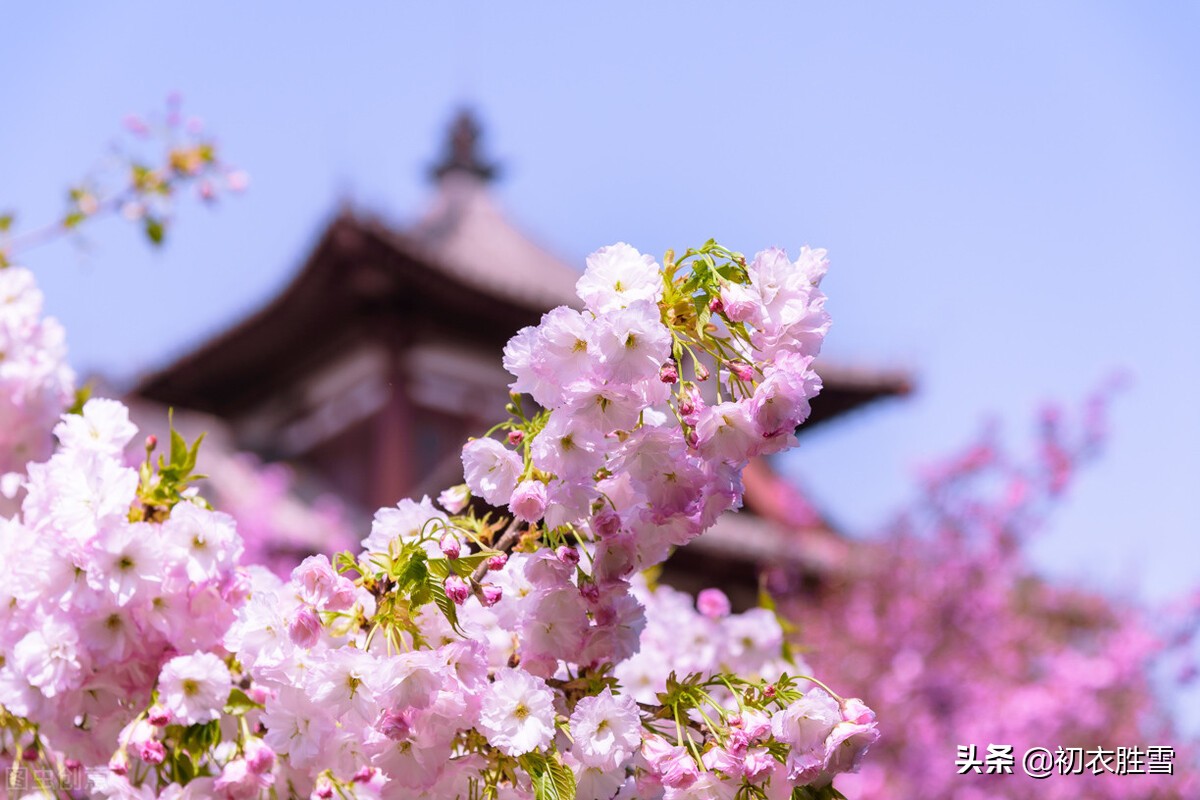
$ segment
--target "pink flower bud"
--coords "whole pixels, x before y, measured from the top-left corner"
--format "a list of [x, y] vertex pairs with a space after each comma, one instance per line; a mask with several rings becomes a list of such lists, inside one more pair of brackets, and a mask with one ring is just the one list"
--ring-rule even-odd
[[696, 379], [701, 382], [705, 381], [710, 377], [710, 373], [706, 366], [698, 363], [696, 366]]
[[525, 435], [524, 431], [518, 430], [512, 430], [507, 435], [507, 440], [510, 445], [514, 447], [521, 444], [525, 440]]
[[165, 749], [162, 743], [154, 738], [141, 743], [137, 748], [137, 754], [140, 759], [146, 763], [154, 765], [161, 764], [165, 759]]
[[508, 559], [507, 553], [500, 552], [489, 557], [486, 562], [489, 571], [498, 571], [504, 568]]
[[145, 442], [145, 446], [147, 450], [155, 450], [158, 441], [155, 435], [152, 434], [147, 436]]
[[697, 597], [697, 607], [701, 614], [710, 619], [716, 620], [728, 616], [731, 610], [730, 601], [726, 594], [718, 588], [708, 588], [701, 591]]
[[751, 365], [743, 361], [730, 361], [727, 366], [734, 376], [739, 380], [745, 382], [751, 382], [754, 377], [754, 370]]
[[459, 558], [461, 551], [461, 544], [456, 536], [451, 533], [446, 533], [441, 539], [439, 545], [442, 553], [449, 559], [453, 560]]
[[379, 773], [378, 769], [368, 765], [364, 765], [352, 776], [351, 781], [355, 783], [369, 783], [373, 781]]
[[469, 584], [462, 578], [456, 575], [452, 575], [445, 580], [444, 586], [447, 596], [457, 605], [462, 605], [470, 596], [471, 592]]
[[302, 606], [290, 622], [288, 628], [289, 637], [294, 644], [300, 647], [309, 648], [313, 647], [319, 640], [322, 627], [320, 618], [311, 606]]
[[35, 747], [27, 747], [22, 752], [22, 759], [29, 762], [37, 761], [39, 757], [39, 750]]
[[700, 391], [694, 384], [687, 384], [680, 397], [679, 404], [679, 411], [685, 422], [693, 426], [697, 421], [700, 413], [705, 407]]
[[659, 378], [662, 383], [669, 384], [675, 384], [678, 380], [678, 371], [674, 362], [666, 362], [660, 369]]
[[159, 727], [164, 727], [170, 724], [173, 719], [173, 713], [167, 708], [159, 704], [152, 705], [147, 713], [147, 719], [150, 724]]
[[316, 784], [311, 794], [312, 800], [331, 800], [335, 795], [335, 788], [329, 778], [322, 774], [317, 780]]
[[492, 584], [488, 584], [481, 587], [481, 602], [486, 607], [494, 606], [503, 596], [502, 587]]
[[718, 314], [724, 312], [725, 308], [722, 298], [718, 295], [711, 300], [709, 304], [709, 310], [713, 313]]
[[124, 749], [115, 752], [108, 762], [108, 769], [115, 774], [123, 776], [127, 774], [129, 766], [128, 759]]
[[842, 714], [845, 721], [860, 725], [868, 725], [876, 721], [876, 716], [874, 711], [867, 706], [861, 699], [855, 698], [848, 698], [843, 701], [841, 708]]
[[578, 565], [580, 558], [578, 551], [573, 547], [563, 545], [558, 547], [555, 552], [557, 559], [561, 562], [570, 566]]

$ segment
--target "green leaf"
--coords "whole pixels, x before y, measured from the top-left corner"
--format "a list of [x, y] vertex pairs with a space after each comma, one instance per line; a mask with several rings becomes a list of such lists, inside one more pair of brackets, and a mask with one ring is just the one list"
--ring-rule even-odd
[[194, 470], [197, 460], [199, 448], [207, 433], [202, 432], [193, 443], [188, 450], [184, 465], [186, 472], [190, 473]]
[[186, 441], [173, 426], [173, 409], [169, 409], [168, 414], [171, 445], [170, 452], [170, 464], [174, 466], [182, 464], [187, 455], [187, 446]]
[[220, 720], [213, 720], [207, 723], [196, 723], [185, 729], [181, 742], [183, 747], [193, 758], [198, 759], [210, 749], [220, 742]]
[[576, 784], [573, 772], [562, 762], [557, 755], [547, 756], [534, 752], [521, 757], [521, 763], [531, 776], [536, 800], [573, 800], [576, 796]]
[[429, 582], [429, 570], [427, 557], [423, 550], [410, 544], [404, 547], [394, 567], [396, 571], [394, 578], [401, 589], [418, 588]]
[[183, 751], [175, 751], [173, 756], [174, 778], [180, 785], [185, 785], [195, 777], [196, 772], [195, 767], [190, 757]]
[[253, 701], [241, 688], [233, 687], [224, 708], [224, 713], [236, 716], [241, 716], [253, 709], [260, 709], [265, 706]]
[[434, 564], [444, 560], [453, 573], [465, 578], [473, 574], [476, 569], [495, 553], [487, 551], [483, 551], [469, 555], [461, 556], [457, 559], [430, 559], [431, 569]]
[[443, 579], [430, 581], [428, 585], [428, 589], [433, 601], [447, 619], [451, 626], [458, 634], [464, 633], [459, 627], [456, 606], [446, 593]]
[[152, 244], [159, 246], [163, 243], [165, 234], [165, 228], [163, 222], [155, 217], [147, 216], [144, 221], [144, 227], [146, 235]]

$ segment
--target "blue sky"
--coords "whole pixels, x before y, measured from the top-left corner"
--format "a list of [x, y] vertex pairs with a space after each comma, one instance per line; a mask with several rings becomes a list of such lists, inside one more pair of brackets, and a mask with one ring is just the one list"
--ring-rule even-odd
[[622, 239], [657, 254], [714, 237], [735, 248], [824, 246], [833, 260], [826, 286], [835, 322], [826, 353], [843, 364], [909, 369], [918, 381], [918, 394], [814, 433], [787, 463], [840, 521], [866, 531], [910, 496], [912, 468], [962, 444], [991, 416], [1022, 437], [1043, 400], [1078, 401], [1112, 371], [1126, 369], [1134, 383], [1115, 403], [1109, 452], [1086, 474], [1035, 551], [1045, 570], [1090, 584], [1158, 600], [1199, 583], [1200, 428], [1193, 405], [1200, 386], [1195, 309], [1200, 296], [1200, 5], [1087, 2], [852, 4], [755, 3], [427, 4], [358, 3], [322, 14], [314, 5], [213, 3], [196, 6], [128, 2], [11, 9], [0, 59], [0, 207], [15, 207], [28, 222], [55, 217], [65, 186], [95, 165], [126, 113], [157, 109], [173, 89], [220, 135], [227, 157], [252, 175], [252, 191], [216, 209], [185, 208], [166, 248], [151, 253], [130, 229], [114, 221], [91, 230], [87, 254], [63, 243], [28, 253], [56, 315], [66, 322], [75, 366], [125, 379], [168, 360], [259, 306], [288, 280], [339, 203], [347, 200], [402, 224], [420, 214], [431, 190], [423, 175], [458, 104], [471, 103], [486, 122], [487, 147], [506, 169], [495, 191], [514, 219], [545, 245], [576, 263], [599, 245]]

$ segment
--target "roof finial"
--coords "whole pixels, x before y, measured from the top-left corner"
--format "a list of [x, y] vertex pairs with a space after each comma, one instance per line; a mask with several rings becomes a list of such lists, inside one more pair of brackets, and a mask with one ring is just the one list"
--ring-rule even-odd
[[439, 181], [452, 172], [460, 172], [472, 175], [486, 182], [491, 180], [498, 171], [496, 165], [484, 161], [477, 147], [481, 136], [481, 127], [474, 115], [469, 109], [461, 109], [451, 125], [441, 161], [431, 168], [431, 175]]

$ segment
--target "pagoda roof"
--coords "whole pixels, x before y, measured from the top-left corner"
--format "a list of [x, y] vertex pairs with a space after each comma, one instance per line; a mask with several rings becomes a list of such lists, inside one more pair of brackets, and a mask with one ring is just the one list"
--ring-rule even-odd
[[[580, 274], [508, 222], [481, 180], [465, 173], [445, 175], [428, 213], [409, 229], [399, 230], [375, 217], [344, 208], [329, 224], [304, 265], [284, 289], [260, 309], [168, 365], [141, 378], [132, 393], [152, 400], [221, 415], [235, 413], [264, 396], [279, 375], [302, 367], [281, 360], [316, 358], [345, 344], [345, 338], [383, 315], [397, 316], [406, 307], [428, 314], [435, 308], [454, 309], [462, 327], [500, 344], [524, 325], [536, 324], [544, 312], [559, 305], [579, 305], [574, 286]], [[814, 401], [806, 430], [882, 397], [907, 394], [911, 383], [906, 373], [840, 367], [820, 361], [817, 366], [826, 387]]]
[[[479, 152], [480, 126], [469, 111], [461, 111], [454, 120], [440, 161], [430, 168], [436, 190], [426, 213], [410, 226], [400, 229], [374, 216], [345, 208], [329, 223], [301, 269], [280, 293], [256, 312], [166, 366], [141, 378], [132, 393], [152, 400], [219, 415], [237, 414], [269, 396], [288, 377], [334, 357], [366, 329], [394, 338], [412, 336], [415, 329], [452, 325], [457, 335], [499, 347], [521, 327], [537, 323], [543, 313], [559, 305], [579, 306], [575, 285], [581, 274], [510, 222], [489, 192], [489, 182], [499, 170]], [[817, 370], [825, 382], [803, 431], [880, 398], [908, 393], [911, 384], [906, 373], [844, 368], [819, 361]]]

